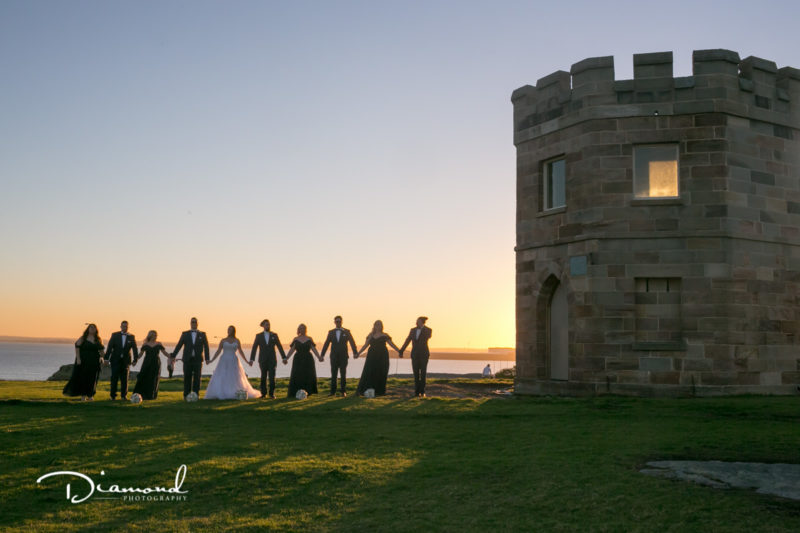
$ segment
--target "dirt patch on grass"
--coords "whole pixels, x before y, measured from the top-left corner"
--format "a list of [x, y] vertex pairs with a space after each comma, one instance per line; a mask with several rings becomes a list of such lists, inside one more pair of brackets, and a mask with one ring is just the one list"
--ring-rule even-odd
[[[494, 397], [506, 397], [510, 395], [510, 388], [504, 388], [498, 389], [498, 384], [483, 384], [477, 383], [473, 384], [461, 383], [428, 383], [426, 386], [426, 398], [433, 398], [437, 397], [444, 398], [469, 398], [476, 399]], [[414, 383], [407, 385], [391, 385], [388, 387], [386, 397], [391, 398], [410, 398], [414, 397]]]

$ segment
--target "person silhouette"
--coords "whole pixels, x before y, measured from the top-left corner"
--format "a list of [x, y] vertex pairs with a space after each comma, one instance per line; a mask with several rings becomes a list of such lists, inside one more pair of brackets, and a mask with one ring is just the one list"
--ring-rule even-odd
[[[131, 365], [135, 365], [139, 357], [139, 352], [134, 335], [128, 332], [128, 324], [127, 320], [123, 320], [120, 325], [120, 331], [112, 333], [108, 343], [104, 357], [105, 361], [110, 362], [111, 369], [110, 386], [110, 396], [111, 400], [116, 400], [118, 382], [119, 384], [121, 400], [127, 400], [129, 372]], [[133, 352], [133, 359], [131, 359], [131, 352]]]
[[182, 333], [178, 343], [171, 354], [171, 361], [173, 364], [177, 353], [183, 348], [184, 392], [184, 397], [188, 396], [190, 392], [194, 392], [199, 395], [201, 383], [201, 376], [203, 360], [209, 364], [209, 346], [207, 337], [205, 333], [197, 329], [198, 323], [197, 318], [192, 317], [190, 321], [190, 329]]
[[287, 355], [283, 360], [284, 364], [288, 364], [288, 360], [295, 354], [292, 365], [288, 390], [287, 397], [291, 398], [296, 396], [298, 390], [305, 390], [308, 395], [315, 394], [318, 392], [317, 380], [315, 364], [311, 352], [321, 361], [319, 354], [316, 349], [313, 339], [307, 335], [307, 328], [305, 324], [300, 324], [297, 329], [297, 337], [294, 338], [290, 346], [290, 350]]
[[157, 332], [150, 329], [142, 345], [141, 350], [143, 361], [142, 366], [139, 372], [133, 391], [141, 396], [143, 400], [153, 400], [157, 398], [160, 380], [161, 366], [160, 355], [170, 356], [161, 343], [157, 342]]
[[243, 391], [247, 398], [258, 398], [260, 395], [258, 391], [252, 387], [240, 361], [236, 354], [240, 355], [242, 361], [247, 362], [239, 340], [236, 336], [236, 328], [231, 324], [227, 330], [227, 337], [221, 340], [218, 348], [210, 362], [220, 359], [209, 381], [205, 394], [204, 399], [238, 399], [238, 392]]
[[104, 347], [96, 325], [92, 323], [87, 325], [85, 330], [75, 343], [75, 363], [73, 367], [72, 374], [62, 391], [65, 396], [81, 396], [82, 401], [93, 401], [102, 364]]
[[[280, 353], [282, 359], [286, 360], [286, 355], [277, 334], [270, 331], [270, 320], [264, 319], [260, 324], [264, 331], [256, 334], [251, 350], [250, 365], [252, 366], [258, 350], [258, 359], [261, 372], [260, 390], [262, 399], [268, 395], [270, 399], [274, 399], [276, 367], [277, 367], [277, 360], [275, 352], [276, 348]], [[269, 387], [267, 390], [267, 381], [268, 380]]]
[[334, 319], [335, 328], [329, 331], [321, 352], [321, 357], [323, 360], [328, 346], [331, 346], [330, 358], [331, 372], [331, 387], [330, 396], [334, 396], [337, 388], [337, 380], [339, 373], [341, 376], [341, 383], [340, 388], [342, 396], [347, 396], [346, 389], [346, 371], [349, 357], [348, 354], [348, 345], [350, 346], [354, 357], [358, 352], [357, 348], [351, 333], [348, 329], [342, 327], [342, 317], [337, 315]]
[[363, 396], [368, 389], [374, 389], [376, 397], [386, 395], [386, 390], [389, 368], [389, 355], [386, 345], [388, 344], [399, 353], [400, 351], [394, 343], [389, 335], [383, 331], [383, 324], [381, 320], [376, 320], [370, 333], [367, 337], [364, 345], [354, 357], [358, 357], [368, 346], [367, 355], [357, 389], [357, 394]]
[[426, 377], [428, 361], [430, 356], [428, 342], [432, 335], [432, 329], [424, 325], [429, 318], [421, 315], [416, 322], [416, 327], [411, 329], [408, 336], [399, 351], [399, 357], [403, 357], [403, 352], [410, 342], [412, 345], [411, 353], [412, 367], [415, 383], [415, 396], [421, 397], [425, 397]]

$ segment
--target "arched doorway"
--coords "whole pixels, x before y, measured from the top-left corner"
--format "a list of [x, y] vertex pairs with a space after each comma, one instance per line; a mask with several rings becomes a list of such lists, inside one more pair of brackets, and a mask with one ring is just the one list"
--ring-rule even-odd
[[554, 380], [568, 380], [569, 375], [568, 352], [568, 317], [567, 292], [563, 283], [559, 283], [555, 289], [550, 300], [548, 312], [550, 372], [550, 378]]

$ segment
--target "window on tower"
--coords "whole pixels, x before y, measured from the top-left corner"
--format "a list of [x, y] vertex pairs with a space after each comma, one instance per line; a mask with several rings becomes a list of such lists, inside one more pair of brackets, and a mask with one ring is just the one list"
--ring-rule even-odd
[[565, 206], [565, 183], [566, 179], [565, 159], [562, 157], [550, 160], [545, 162], [543, 170], [544, 178], [543, 196], [544, 196], [543, 206], [544, 210], [547, 210]]
[[634, 192], [636, 198], [667, 198], [679, 196], [678, 177], [678, 144], [664, 144], [662, 145], [643, 145], [634, 147]]

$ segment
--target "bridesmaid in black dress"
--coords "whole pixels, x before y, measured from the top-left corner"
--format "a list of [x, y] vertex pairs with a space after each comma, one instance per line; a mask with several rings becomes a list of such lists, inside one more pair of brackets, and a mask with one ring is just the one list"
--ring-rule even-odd
[[162, 344], [156, 342], [157, 334], [156, 330], [150, 330], [140, 350], [144, 354], [142, 366], [137, 379], [133, 392], [140, 394], [143, 400], [153, 400], [157, 398], [161, 368], [159, 353], [161, 353], [169, 359], [170, 355], [164, 348]]
[[357, 395], [363, 395], [367, 389], [374, 389], [376, 396], [386, 395], [386, 387], [389, 369], [389, 356], [386, 344], [388, 343], [393, 349], [399, 353], [399, 349], [392, 341], [390, 336], [383, 332], [383, 324], [381, 320], [377, 320], [374, 324], [372, 332], [367, 337], [364, 345], [355, 357], [357, 357], [369, 346], [361, 377], [358, 384]]
[[63, 394], [67, 396], [81, 396], [81, 400], [93, 401], [99, 376], [104, 347], [100, 338], [95, 324], [89, 324], [83, 334], [75, 343], [76, 358], [71, 377], [63, 389]]
[[317, 384], [317, 379], [315, 365], [311, 352], [316, 356], [318, 360], [322, 361], [316, 349], [313, 339], [306, 335], [307, 328], [304, 324], [300, 324], [297, 330], [298, 336], [293, 339], [289, 351], [283, 361], [286, 365], [289, 358], [296, 354], [292, 365], [288, 393], [287, 397], [293, 398], [299, 390], [304, 389], [309, 395], [318, 393]]

